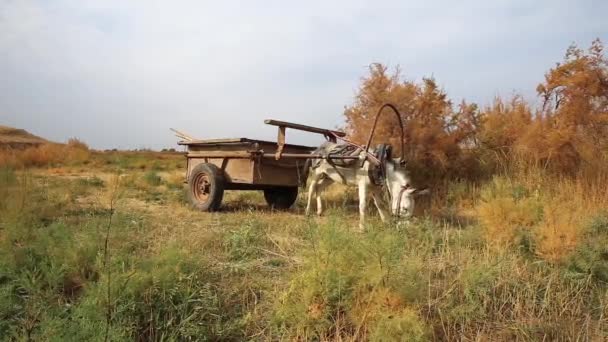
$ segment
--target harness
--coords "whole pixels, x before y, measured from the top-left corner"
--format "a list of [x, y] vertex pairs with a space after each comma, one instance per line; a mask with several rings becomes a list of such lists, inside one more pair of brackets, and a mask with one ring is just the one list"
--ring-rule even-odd
[[365, 153], [365, 158], [359, 159], [361, 163], [359, 167], [362, 167], [364, 162], [369, 158], [376, 166], [369, 169], [368, 174], [372, 183], [376, 185], [383, 185], [386, 177], [386, 163], [390, 158], [392, 149], [390, 145], [380, 144], [373, 154], [366, 147], [353, 142], [330, 131], [328, 135], [336, 140], [343, 141], [345, 144], [341, 146], [336, 150], [326, 154], [324, 158], [340, 177], [343, 184], [346, 184], [346, 179], [342, 173], [337, 168], [337, 166], [345, 167], [351, 165], [347, 162], [341, 161], [341, 165], [336, 165], [336, 163], [330, 156], [338, 154], [344, 155], [348, 154], [351, 155]]
[[[394, 196], [391, 192], [387, 176], [386, 168], [387, 164], [391, 159], [392, 147], [387, 144], [382, 144], [378, 145], [373, 153], [369, 152], [369, 148], [372, 141], [378, 120], [383, 110], [388, 107], [393, 111], [399, 121], [401, 150], [401, 160], [405, 160], [405, 134], [401, 115], [395, 106], [387, 102], [379, 108], [377, 113], [366, 145], [359, 145], [343, 137], [339, 136], [332, 131], [326, 132], [325, 137], [329, 140], [333, 140], [334, 142], [338, 140], [343, 141], [347, 145], [355, 148], [361, 151], [360, 167], [363, 167], [365, 161], [370, 159], [372, 166], [368, 171], [368, 177], [373, 185], [385, 187], [390, 199], [390, 203], [392, 204]], [[402, 186], [398, 194], [397, 205], [397, 216], [400, 216], [401, 201], [404, 193], [410, 188], [409, 184]], [[333, 153], [329, 153], [323, 157], [334, 169], [341, 178], [343, 183], [346, 184], [346, 179], [338, 170], [331, 157]]]
[[[386, 107], [391, 107], [399, 119], [401, 130], [401, 134], [402, 154], [404, 150], [404, 140], [403, 127], [400, 115], [395, 107], [387, 103], [379, 109], [367, 145], [360, 145], [345, 138], [337, 135], [331, 130], [325, 138], [332, 138], [334, 141], [339, 140], [344, 142], [346, 146], [338, 151], [347, 151], [349, 146], [352, 151], [363, 151], [366, 157], [360, 159], [360, 168], [366, 160], [370, 160], [373, 165], [368, 171], [368, 176], [372, 184], [379, 186], [386, 187], [385, 191], [388, 193], [391, 205], [393, 201], [393, 195], [390, 190], [386, 169], [387, 164], [392, 157], [392, 146], [387, 144], [378, 144], [373, 153], [369, 151], [369, 145], [373, 136], [378, 117], [381, 111]], [[343, 174], [337, 168], [330, 155], [336, 153], [329, 153], [323, 157], [340, 177], [343, 183], [346, 184], [346, 180]], [[404, 192], [408, 190], [409, 185], [401, 187], [398, 195], [397, 204], [397, 216], [400, 216], [401, 202]]]
[[397, 201], [397, 214], [396, 216], [400, 217], [401, 215], [401, 203], [403, 196], [403, 195], [409, 188], [409, 183], [408, 185], [402, 186], [399, 192], [398, 198]]
[[378, 161], [378, 165], [372, 168], [370, 168], [368, 173], [372, 183], [379, 186], [383, 186], [387, 180], [386, 169], [387, 162], [391, 159], [392, 151], [392, 146], [385, 144], [379, 144], [376, 148], [374, 154]]

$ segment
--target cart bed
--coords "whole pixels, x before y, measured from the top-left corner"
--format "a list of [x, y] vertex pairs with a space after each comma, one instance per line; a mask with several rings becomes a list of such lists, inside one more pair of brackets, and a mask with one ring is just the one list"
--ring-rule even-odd
[[[299, 185], [305, 172], [304, 167], [305, 161], [296, 159], [283, 159], [277, 160], [270, 158], [261, 158], [262, 154], [275, 154], [278, 148], [277, 142], [243, 138], [230, 138], [226, 139], [215, 139], [184, 141], [177, 143], [188, 147], [187, 158], [188, 162], [187, 175], [188, 180], [193, 168], [202, 163], [212, 163], [222, 170], [226, 183], [226, 189], [241, 189], [262, 190], [277, 186], [288, 187], [295, 187]], [[286, 153], [308, 154], [315, 150], [315, 147], [289, 144], [285, 144], [282, 150]]]

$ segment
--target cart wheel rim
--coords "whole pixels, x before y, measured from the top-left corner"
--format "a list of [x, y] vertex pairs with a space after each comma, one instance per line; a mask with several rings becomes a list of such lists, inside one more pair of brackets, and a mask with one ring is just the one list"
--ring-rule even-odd
[[194, 187], [194, 195], [197, 200], [202, 202], [206, 202], [210, 196], [211, 190], [211, 183], [210, 178], [206, 173], [201, 173], [195, 178]]

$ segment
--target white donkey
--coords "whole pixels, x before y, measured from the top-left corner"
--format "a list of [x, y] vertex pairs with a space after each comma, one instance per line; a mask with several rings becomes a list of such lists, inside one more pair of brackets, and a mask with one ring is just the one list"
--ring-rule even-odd
[[[371, 195], [383, 223], [388, 219], [384, 206], [383, 195], [383, 185], [377, 185], [370, 179], [370, 168], [376, 167], [370, 161], [365, 159], [365, 152], [361, 151], [360, 158], [349, 165], [339, 166], [324, 160], [318, 161], [309, 171], [311, 175], [306, 211], [306, 215], [310, 214], [313, 197], [317, 197], [317, 215], [323, 214], [323, 207], [321, 195], [326, 188], [335, 182], [358, 186], [360, 221], [359, 228], [363, 231], [368, 196]], [[402, 219], [407, 219], [412, 216], [415, 203], [414, 199], [415, 195], [428, 193], [428, 190], [417, 190], [410, 185], [410, 179], [406, 171], [405, 166], [399, 159], [389, 159], [385, 163], [385, 173], [384, 182], [391, 201], [390, 206], [391, 214]], [[318, 151], [326, 152], [336, 147], [334, 143], [325, 143]]]

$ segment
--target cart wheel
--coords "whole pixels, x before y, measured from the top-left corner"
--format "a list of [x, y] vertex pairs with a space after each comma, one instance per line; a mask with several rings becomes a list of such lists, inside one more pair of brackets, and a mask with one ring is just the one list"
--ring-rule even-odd
[[271, 208], [278, 209], [288, 209], [293, 205], [296, 200], [298, 192], [298, 187], [275, 187], [268, 189], [264, 190], [264, 197], [266, 201]]
[[190, 187], [189, 196], [191, 202], [194, 208], [203, 211], [217, 211], [220, 207], [222, 201], [225, 185], [223, 173], [217, 166], [207, 163], [203, 163], [194, 167], [192, 171], [188, 182]]

